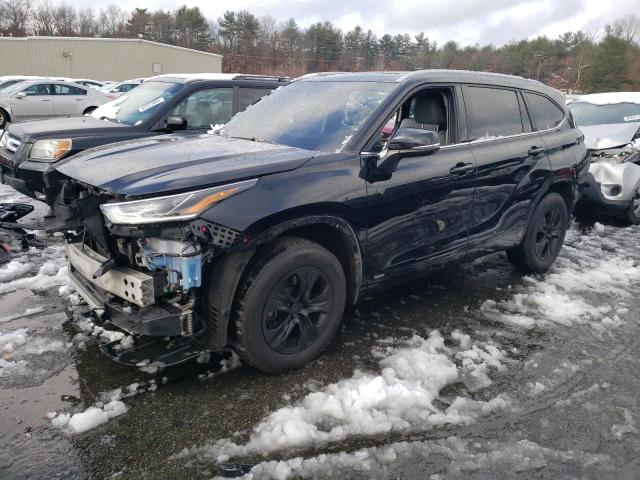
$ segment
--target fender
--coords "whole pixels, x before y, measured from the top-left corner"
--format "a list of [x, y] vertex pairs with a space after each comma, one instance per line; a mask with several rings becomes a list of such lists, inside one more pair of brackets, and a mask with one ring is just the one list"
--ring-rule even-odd
[[[285, 232], [308, 226], [317, 225], [324, 225], [332, 227], [336, 229], [343, 241], [348, 247], [348, 257], [349, 263], [348, 267], [349, 290], [349, 294], [352, 304], [356, 304], [363, 284], [363, 261], [362, 252], [358, 238], [352, 226], [344, 218], [328, 215], [318, 215], [314, 216], [307, 216], [289, 220], [272, 226], [257, 235], [260, 244], [269, 241]], [[322, 239], [311, 239], [317, 241], [322, 244]]]
[[352, 303], [356, 303], [362, 286], [363, 278], [363, 263], [360, 245], [356, 235], [350, 224], [342, 218], [331, 216], [310, 216], [290, 220], [273, 226], [254, 237], [253, 245], [257, 244], [257, 248], [246, 249], [227, 253], [216, 260], [209, 268], [204, 276], [204, 281], [197, 310], [197, 314], [206, 326], [206, 339], [208, 347], [214, 349], [228, 345], [228, 328], [235, 295], [244, 273], [260, 245], [266, 243], [288, 231], [307, 226], [318, 225], [324, 225], [336, 228], [344, 243], [349, 249], [349, 292]]

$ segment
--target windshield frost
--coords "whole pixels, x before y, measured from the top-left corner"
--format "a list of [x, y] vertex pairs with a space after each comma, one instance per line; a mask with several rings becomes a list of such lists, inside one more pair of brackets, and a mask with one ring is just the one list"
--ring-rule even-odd
[[277, 90], [245, 111], [235, 116], [219, 133], [224, 136], [251, 139], [287, 145], [311, 150], [336, 151], [349, 139], [395, 87], [395, 83], [311, 81], [300, 81]]
[[630, 103], [624, 103], [597, 105], [585, 102], [573, 102], [567, 106], [572, 113], [576, 124], [579, 126], [589, 126], [607, 124], [619, 124], [636, 122], [640, 122], [640, 104]]
[[121, 124], [134, 125], [139, 124], [155, 114], [162, 105], [173, 97], [184, 88], [183, 84], [149, 81], [142, 84], [136, 88], [112, 101], [99, 107], [90, 114], [96, 118], [111, 120]]

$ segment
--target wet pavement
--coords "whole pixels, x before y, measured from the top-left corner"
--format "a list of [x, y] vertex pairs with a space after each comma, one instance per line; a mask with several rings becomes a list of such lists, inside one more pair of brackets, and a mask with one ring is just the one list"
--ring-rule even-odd
[[[218, 474], [217, 460], [253, 464], [264, 462], [253, 470], [254, 478], [512, 478], [516, 473], [526, 478], [640, 478], [639, 386], [640, 302], [637, 298], [640, 227], [573, 225], [558, 266], [542, 277], [527, 277], [510, 266], [503, 253], [410, 284], [366, 301], [346, 313], [341, 328], [323, 357], [300, 370], [272, 377], [245, 366], [218, 373], [221, 356], [213, 356], [208, 363], [192, 362], [152, 374], [114, 363], [101, 352], [97, 338], [79, 334], [64, 287], [61, 238], [51, 236], [47, 249], [18, 254], [16, 262], [28, 266], [2, 278], [7, 266], [0, 266], [0, 335], [26, 328], [26, 343], [7, 348], [0, 357], [11, 364], [0, 371], [0, 479], [90, 478], [101, 479], [212, 478]], [[304, 404], [313, 392], [328, 392], [340, 380], [358, 378], [358, 371], [380, 376], [384, 357], [411, 345], [413, 335], [428, 339], [436, 329], [446, 342], [435, 360], [448, 359], [461, 372], [459, 380], [447, 381], [432, 403], [435, 413], [446, 411], [459, 398], [478, 403], [504, 398], [504, 406], [475, 414], [465, 420], [427, 421], [413, 410], [384, 406], [407, 421], [385, 431], [356, 430], [350, 420], [340, 420], [349, 433], [320, 441], [301, 442], [263, 451], [213, 446], [220, 440], [248, 446], [270, 414]], [[73, 434], [52, 425], [47, 412], [80, 412], [100, 401], [101, 393], [120, 388], [133, 394], [122, 399], [128, 411], [84, 433]], [[464, 358], [474, 347], [487, 350], [495, 346], [499, 360], [465, 374]], [[309, 420], [325, 432], [333, 427], [320, 421]], [[19, 198], [0, 189], [0, 201]], [[37, 222], [44, 213], [41, 209], [29, 218]], [[127, 386], [137, 383], [136, 395]]]

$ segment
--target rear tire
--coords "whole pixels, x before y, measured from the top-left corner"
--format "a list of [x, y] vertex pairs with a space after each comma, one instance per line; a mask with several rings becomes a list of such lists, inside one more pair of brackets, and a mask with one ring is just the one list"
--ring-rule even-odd
[[89, 115], [94, 111], [95, 111], [97, 107], [89, 107], [84, 110], [83, 115]]
[[0, 108], [0, 129], [4, 129], [5, 126], [10, 120], [8, 113], [3, 109]]
[[546, 270], [556, 259], [562, 247], [568, 225], [568, 212], [566, 204], [562, 196], [556, 193], [550, 193], [542, 199], [533, 212], [524, 238], [521, 244], [507, 251], [507, 256], [511, 263], [523, 270], [529, 272], [540, 272]]
[[626, 217], [628, 222], [635, 225], [640, 224], [640, 185], [636, 190], [632, 199], [629, 206], [626, 211]]
[[341, 320], [346, 302], [346, 280], [341, 264], [335, 256], [317, 243], [294, 237], [285, 237], [273, 243], [252, 267], [238, 290], [235, 324], [236, 350], [245, 361], [257, 368], [268, 373], [277, 373], [302, 366], [314, 359], [327, 347]]

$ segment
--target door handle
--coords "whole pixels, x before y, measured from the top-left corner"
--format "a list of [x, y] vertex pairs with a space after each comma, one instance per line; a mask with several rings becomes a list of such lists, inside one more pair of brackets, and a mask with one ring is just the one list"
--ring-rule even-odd
[[43, 99], [40, 101], [47, 102], [51, 102], [51, 100], [49, 99]]
[[531, 156], [536, 156], [541, 154], [545, 152], [545, 148], [541, 147], [533, 146], [528, 150], [528, 155]]
[[460, 162], [450, 169], [450, 173], [452, 174], [459, 175], [463, 175], [472, 171], [475, 170], [475, 165], [472, 163], [464, 163]]

